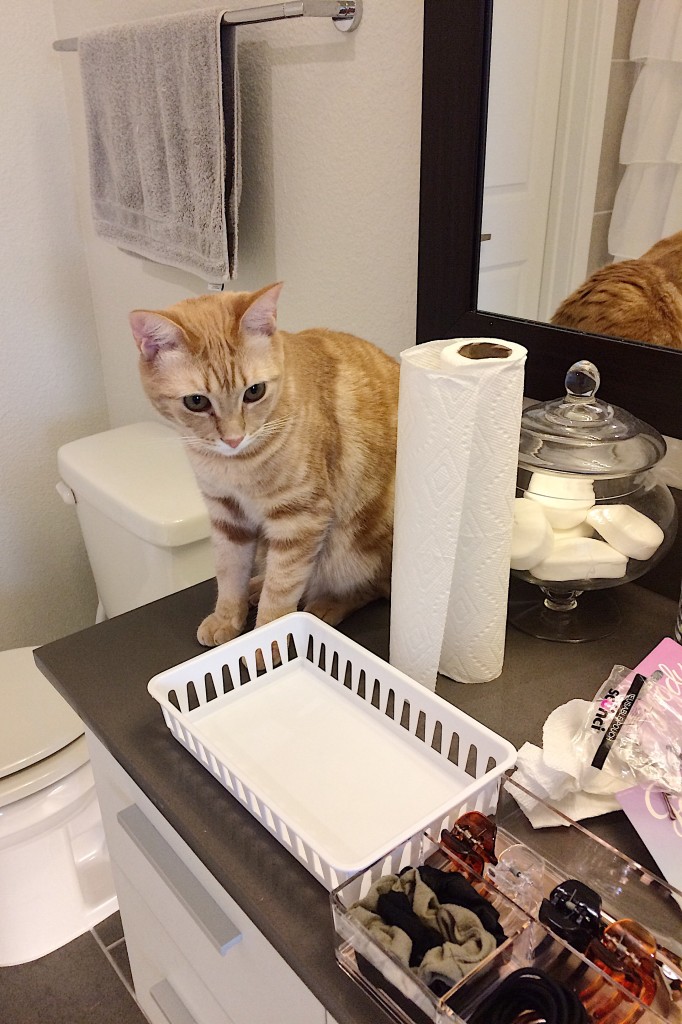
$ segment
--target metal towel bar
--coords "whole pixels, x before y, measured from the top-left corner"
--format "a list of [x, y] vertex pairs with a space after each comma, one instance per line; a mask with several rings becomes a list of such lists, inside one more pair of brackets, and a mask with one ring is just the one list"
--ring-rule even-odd
[[[345, 2], [338, 0], [287, 0], [287, 2], [225, 12], [222, 19], [224, 24], [241, 25], [303, 17], [331, 18], [336, 28], [344, 32], [352, 31], [358, 26], [362, 15], [362, 0], [349, 0]], [[78, 38], [70, 38], [55, 41], [52, 48], [58, 51], [74, 51], [78, 49]]]

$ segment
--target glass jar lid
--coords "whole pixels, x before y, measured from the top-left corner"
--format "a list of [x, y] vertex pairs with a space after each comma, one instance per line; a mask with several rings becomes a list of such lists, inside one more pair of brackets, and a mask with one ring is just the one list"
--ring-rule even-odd
[[526, 470], [585, 475], [594, 478], [613, 478], [632, 475], [650, 468], [660, 461], [666, 451], [665, 441], [657, 430], [622, 409], [595, 397], [601, 378], [595, 365], [586, 360], [581, 360], [571, 366], [565, 378], [566, 396], [559, 399], [531, 405], [524, 410], [521, 421], [519, 466]]

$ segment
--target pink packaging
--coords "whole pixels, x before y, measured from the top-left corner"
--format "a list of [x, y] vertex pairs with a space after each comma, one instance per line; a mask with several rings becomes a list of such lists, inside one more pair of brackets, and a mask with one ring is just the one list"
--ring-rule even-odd
[[[665, 796], [657, 785], [632, 787], [615, 794], [617, 799], [656, 862], [664, 878], [678, 891], [676, 896], [682, 907], [682, 798], [673, 794]], [[627, 678], [631, 681], [637, 673], [648, 676], [659, 670], [663, 675], [658, 684], [675, 700], [682, 696], [682, 646], [669, 638], [664, 638], [638, 665]]]

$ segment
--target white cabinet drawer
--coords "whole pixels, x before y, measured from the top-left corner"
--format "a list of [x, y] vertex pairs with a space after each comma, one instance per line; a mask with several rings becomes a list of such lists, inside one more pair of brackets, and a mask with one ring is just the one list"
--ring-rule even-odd
[[[325, 1024], [325, 1009], [229, 895], [223, 889], [109, 753], [93, 736], [87, 735], [110, 856], [118, 876], [121, 872], [152, 910], [163, 931], [182, 952], [193, 972], [235, 1024], [253, 1024], [254, 1020], [276, 1020], [281, 1024]], [[126, 908], [120, 905], [125, 935], [128, 931]], [[132, 964], [137, 948], [129, 953]]]
[[115, 868], [115, 877], [120, 910], [125, 924], [126, 943], [132, 971], [136, 997], [141, 1008], [152, 1024], [234, 1024], [197, 976], [176, 944], [163, 929], [151, 910], [123, 873]]

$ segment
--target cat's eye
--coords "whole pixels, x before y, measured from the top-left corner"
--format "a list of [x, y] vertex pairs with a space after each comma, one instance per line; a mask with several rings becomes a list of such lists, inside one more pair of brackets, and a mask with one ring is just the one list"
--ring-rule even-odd
[[211, 402], [205, 395], [197, 394], [193, 394], [183, 397], [183, 404], [189, 411], [196, 412], [205, 412], [211, 410]]
[[266, 382], [262, 382], [252, 385], [251, 387], [247, 388], [244, 394], [243, 401], [249, 403], [253, 403], [258, 401], [265, 395], [266, 389]]

